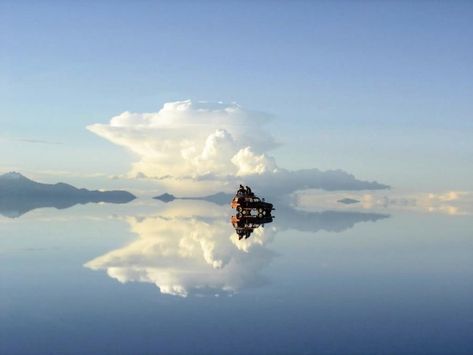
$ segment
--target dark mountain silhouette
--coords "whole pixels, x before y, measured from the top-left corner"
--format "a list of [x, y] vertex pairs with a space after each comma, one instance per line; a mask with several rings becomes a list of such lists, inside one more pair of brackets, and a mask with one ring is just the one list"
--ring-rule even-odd
[[347, 204], [355, 204], [360, 202], [360, 201], [355, 199], [349, 198], [345, 198], [341, 199], [337, 201], [338, 203]]
[[177, 198], [173, 195], [168, 193], [164, 193], [164, 194], [157, 196], [153, 197], [153, 199], [156, 199], [166, 203], [174, 200]]
[[11, 172], [0, 176], [0, 214], [9, 217], [17, 217], [33, 209], [44, 207], [53, 207], [60, 209], [70, 207], [76, 204], [83, 204], [92, 202], [127, 203], [137, 197], [126, 191], [103, 191], [80, 189], [64, 183], [50, 184], [39, 183], [29, 179], [19, 173]]

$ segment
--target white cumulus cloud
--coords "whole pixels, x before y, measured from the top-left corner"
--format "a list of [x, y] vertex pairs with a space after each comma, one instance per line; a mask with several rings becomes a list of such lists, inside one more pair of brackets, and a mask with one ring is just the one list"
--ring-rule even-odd
[[237, 176], [241, 176], [257, 174], [258, 175], [268, 172], [277, 172], [276, 165], [274, 159], [263, 154], [257, 155], [252, 151], [250, 147], [248, 147], [239, 150], [237, 154], [232, 157], [231, 161], [234, 165], [238, 167]]
[[[222, 104], [196, 103], [187, 100], [164, 104], [162, 109], [154, 113], [137, 113], [125, 112], [112, 118], [109, 124], [96, 124], [86, 127], [92, 132], [114, 143], [129, 149], [139, 157], [139, 161], [134, 164], [130, 173], [135, 176], [140, 174], [149, 177], [171, 177], [175, 178], [194, 177], [211, 174], [216, 176], [257, 174], [275, 168], [274, 161], [263, 154], [277, 145], [274, 138], [261, 127], [268, 119], [267, 115], [246, 110], [235, 104], [226, 105]], [[239, 159], [242, 154], [252, 154], [253, 163], [242, 166]]]
[[307, 188], [335, 189], [353, 190], [386, 188], [387, 186], [372, 182], [359, 181], [353, 176], [342, 171], [321, 172], [315, 169], [296, 171], [289, 171], [279, 167], [269, 152], [278, 145], [275, 139], [264, 126], [269, 120], [269, 116], [263, 113], [247, 110], [236, 104], [197, 102], [186, 100], [167, 103], [157, 112], [149, 113], [137, 113], [125, 112], [112, 118], [108, 124], [94, 124], [86, 127], [92, 132], [135, 153], [138, 159], [134, 162], [128, 175], [134, 177], [157, 179], [168, 191], [176, 193], [195, 193], [225, 191], [232, 191], [237, 183], [255, 183], [272, 181], [274, 191], [287, 193]]

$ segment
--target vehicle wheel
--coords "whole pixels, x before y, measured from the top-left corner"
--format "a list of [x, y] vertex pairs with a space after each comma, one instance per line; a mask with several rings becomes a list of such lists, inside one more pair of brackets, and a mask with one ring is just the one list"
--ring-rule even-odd
[[258, 218], [262, 218], [263, 216], [262, 212], [261, 214], [260, 212], [258, 215]]
[[242, 207], [241, 206], [237, 206], [236, 210], [239, 212], [243, 211], [242, 210]]
[[242, 216], [242, 214], [241, 213], [237, 213], [236, 216], [239, 220]]
[[242, 210], [242, 214], [245, 215], [247, 214], [247, 210]]

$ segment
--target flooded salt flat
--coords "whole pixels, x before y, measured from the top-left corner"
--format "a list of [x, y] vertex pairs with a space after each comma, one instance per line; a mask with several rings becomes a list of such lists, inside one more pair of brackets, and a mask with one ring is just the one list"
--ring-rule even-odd
[[254, 230], [250, 237], [239, 239], [230, 221], [232, 212], [229, 207], [202, 201], [176, 201], [169, 203], [137, 201], [126, 205], [84, 205], [63, 210], [37, 209], [16, 218], [0, 217], [1, 304], [0, 341], [2, 353], [289, 353], [379, 353], [391, 348], [393, 352], [425, 353], [468, 352], [472, 349], [473, 239], [473, 222], [469, 216], [383, 210], [378, 212], [357, 210], [335, 209], [310, 212], [287, 207], [276, 208], [274, 221]]

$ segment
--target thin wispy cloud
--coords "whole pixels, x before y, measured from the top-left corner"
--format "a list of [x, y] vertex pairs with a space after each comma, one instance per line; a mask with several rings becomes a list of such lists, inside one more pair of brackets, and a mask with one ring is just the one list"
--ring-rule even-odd
[[60, 145], [64, 144], [63, 142], [55, 141], [51, 141], [38, 139], [24, 138], [17, 138], [16, 141], [34, 144], [41, 144], [56, 145]]
[[9, 141], [26, 143], [35, 144], [56, 145], [60, 145], [64, 144], [63, 142], [40, 139], [35, 138], [19, 137], [0, 137], [0, 142], [1, 140], [5, 141]]

